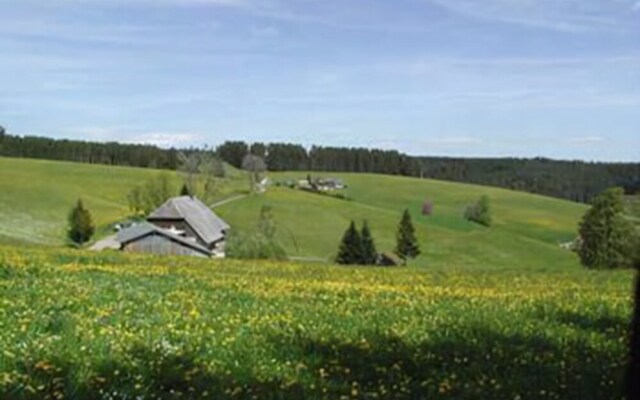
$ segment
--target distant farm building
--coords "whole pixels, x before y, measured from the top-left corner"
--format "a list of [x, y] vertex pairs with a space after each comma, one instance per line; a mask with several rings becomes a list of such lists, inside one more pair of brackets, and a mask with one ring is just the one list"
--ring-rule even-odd
[[224, 257], [224, 251], [225, 239], [230, 226], [197, 198], [188, 196], [182, 196], [170, 199], [149, 215], [146, 222], [137, 224], [120, 231], [116, 236], [116, 240], [122, 251], [146, 253], [162, 255], [188, 255], [206, 257]]
[[341, 179], [333, 178], [322, 178], [310, 179], [308, 178], [303, 180], [299, 180], [297, 183], [298, 187], [303, 190], [309, 190], [326, 192], [327, 191], [341, 190], [347, 187]]

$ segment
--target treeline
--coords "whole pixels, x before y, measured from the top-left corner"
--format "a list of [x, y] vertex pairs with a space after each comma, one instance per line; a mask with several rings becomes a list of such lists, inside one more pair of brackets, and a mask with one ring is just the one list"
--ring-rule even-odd
[[175, 169], [179, 166], [178, 151], [174, 149], [161, 149], [153, 145], [131, 144], [125, 144], [114, 142], [108, 142], [104, 143], [30, 136], [7, 135], [0, 126], [0, 156], [42, 159], [79, 162], [84, 163], [139, 167], [148, 168]]
[[410, 176], [494, 186], [583, 202], [587, 202], [594, 196], [606, 189], [615, 186], [623, 187], [627, 193], [636, 193], [640, 191], [640, 163], [603, 163], [576, 161], [561, 161], [542, 158], [525, 159], [517, 158], [474, 158], [418, 157], [408, 156], [397, 151], [359, 148], [347, 148], [312, 146], [308, 151], [302, 145], [277, 143], [271, 144], [256, 143], [251, 144], [237, 141], [224, 143], [218, 147], [218, 153], [224, 160], [237, 167], [241, 165], [242, 156], [251, 153], [265, 158], [269, 171], [310, 171], [363, 172]]
[[[237, 168], [242, 168], [244, 158], [248, 153], [263, 158], [269, 171], [304, 171], [363, 172], [420, 177], [501, 187], [583, 202], [587, 202], [595, 195], [610, 187], [621, 186], [629, 193], [637, 193], [640, 189], [640, 163], [600, 163], [576, 161], [559, 161], [542, 158], [527, 159], [511, 158], [486, 158], [412, 157], [394, 150], [313, 146], [309, 149], [297, 144], [279, 143], [249, 143], [241, 141], [228, 141], [214, 149], [220, 158]], [[176, 169], [180, 166], [179, 153], [191, 154], [211, 150], [185, 149], [163, 149], [150, 145], [90, 142], [71, 140], [59, 140], [41, 137], [8, 135], [0, 126], [0, 156], [35, 158], [115, 165]]]
[[616, 186], [623, 187], [628, 194], [638, 193], [640, 189], [640, 163], [601, 163], [577, 161], [562, 161], [539, 158], [528, 159], [508, 158], [495, 159], [418, 157], [423, 177], [500, 187], [539, 194], [581, 202], [586, 202], [604, 190]]

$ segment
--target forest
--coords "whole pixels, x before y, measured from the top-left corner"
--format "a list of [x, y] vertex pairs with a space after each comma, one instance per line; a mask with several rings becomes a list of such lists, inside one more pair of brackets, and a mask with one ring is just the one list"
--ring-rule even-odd
[[596, 194], [609, 187], [621, 186], [630, 194], [640, 191], [640, 163], [611, 163], [555, 160], [544, 158], [459, 158], [424, 156], [410, 156], [394, 150], [316, 146], [308, 149], [299, 144], [279, 143], [249, 143], [242, 141], [226, 141], [214, 149], [198, 148], [179, 149], [173, 148], [165, 149], [152, 145], [81, 141], [9, 134], [0, 126], [0, 156], [71, 161], [76, 162], [167, 169], [176, 170], [179, 165], [179, 153], [214, 151], [220, 158], [237, 168], [241, 168], [243, 158], [250, 153], [263, 158], [269, 171], [320, 171], [376, 173], [428, 178], [500, 187], [582, 202], [587, 202]]

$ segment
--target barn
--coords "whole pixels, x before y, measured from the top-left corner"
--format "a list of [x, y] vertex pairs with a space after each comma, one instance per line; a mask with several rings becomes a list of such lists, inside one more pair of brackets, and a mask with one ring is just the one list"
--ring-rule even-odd
[[147, 222], [143, 222], [122, 231], [117, 236], [117, 240], [120, 244], [121, 251], [130, 252], [147, 253], [159, 255], [186, 255], [204, 257], [210, 257], [212, 252], [192, 238], [184, 237], [169, 230], [158, 227]]
[[148, 216], [147, 221], [132, 226], [119, 232], [116, 239], [119, 244], [121, 250], [129, 252], [139, 252], [164, 255], [185, 255], [223, 257], [225, 240], [230, 226], [196, 197], [188, 196], [180, 196], [168, 200]]

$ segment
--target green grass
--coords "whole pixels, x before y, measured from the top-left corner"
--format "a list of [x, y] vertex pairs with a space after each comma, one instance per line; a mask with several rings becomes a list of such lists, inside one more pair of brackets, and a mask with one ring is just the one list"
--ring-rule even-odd
[[453, 271], [449, 269], [346, 267], [304, 264], [144, 257], [114, 253], [91, 253], [68, 250], [0, 247], [0, 398], [22, 399], [149, 398], [175, 399], [188, 398], [276, 398], [280, 399], [321, 398], [581, 399], [619, 399], [629, 316], [630, 271], [557, 270], [553, 271], [481, 271], [473, 267]]
[[[0, 398], [16, 399], [207, 398], [308, 398], [619, 399], [629, 316], [630, 271], [589, 271], [580, 267], [574, 254], [559, 248], [558, 243], [573, 240], [584, 205], [529, 194], [479, 186], [378, 175], [320, 174], [342, 178], [349, 186], [348, 201], [284, 188], [270, 188], [266, 194], [249, 196], [215, 209], [237, 230], [252, 230], [262, 205], [273, 207], [279, 240], [291, 255], [331, 260], [348, 221], [368, 219], [380, 250], [392, 250], [396, 226], [404, 208], [410, 208], [424, 254], [405, 268], [341, 267], [332, 265], [150, 257], [113, 252], [93, 253], [62, 248], [67, 212], [78, 196], [83, 198], [102, 229], [128, 214], [125, 197], [131, 187], [159, 173], [152, 170], [0, 158], [0, 262]], [[462, 219], [465, 206], [485, 194], [491, 199], [495, 225], [486, 229]], [[248, 186], [243, 174], [235, 170], [221, 188], [221, 200], [241, 192]], [[432, 217], [419, 215], [425, 198], [435, 204]], [[306, 173], [271, 174], [274, 180], [306, 177]]]
[[[0, 158], [0, 242], [21, 242], [57, 245], [65, 244], [65, 232], [68, 214], [77, 199], [81, 198], [90, 210], [100, 230], [105, 233], [108, 225], [127, 217], [129, 213], [126, 197], [131, 188], [163, 173], [169, 173], [174, 180], [176, 195], [179, 191], [181, 180], [176, 173], [149, 169], [132, 168], [25, 159]], [[221, 187], [220, 199], [246, 188], [241, 183], [237, 171], [231, 170], [231, 177]]]
[[[397, 224], [404, 208], [410, 208], [423, 254], [412, 263], [419, 266], [458, 268], [469, 266], [503, 269], [519, 268], [534, 269], [579, 268], [575, 255], [560, 248], [558, 243], [572, 240], [576, 234], [577, 223], [587, 206], [566, 201], [501, 189], [430, 180], [367, 174], [314, 174], [314, 176], [335, 176], [343, 179], [350, 187], [344, 191], [350, 201], [279, 187], [271, 187], [266, 194], [250, 196], [215, 209], [236, 230], [247, 231], [254, 229], [261, 207], [266, 204], [272, 207], [276, 219], [278, 239], [290, 256], [331, 261], [334, 257], [342, 234], [352, 218], [358, 222], [369, 220], [379, 251], [393, 251]], [[81, 197], [93, 214], [102, 234], [108, 232], [109, 225], [127, 216], [126, 193], [134, 186], [162, 172], [154, 170], [34, 160], [0, 158], [0, 212], [3, 222], [0, 226], [0, 242], [25, 242], [55, 245], [63, 245], [67, 213], [77, 198]], [[465, 206], [484, 194], [490, 196], [495, 224], [490, 228], [485, 228], [462, 219]], [[231, 176], [221, 185], [220, 200], [246, 191], [247, 182], [245, 174], [232, 169]], [[307, 177], [305, 172], [269, 174], [273, 180]], [[434, 214], [428, 217], [420, 215], [421, 205], [426, 198], [434, 204]], [[174, 173], [176, 192], [181, 178]]]
[[[405, 207], [410, 209], [424, 253], [413, 263], [429, 267], [437, 266], [460, 267], [471, 265], [494, 268], [579, 268], [574, 255], [561, 249], [557, 244], [575, 239], [579, 217], [586, 211], [586, 206], [571, 202], [507, 190], [439, 181], [379, 175], [327, 173], [323, 175], [342, 178], [350, 187], [343, 192], [351, 199], [347, 201], [282, 187], [273, 187], [264, 195], [250, 197], [221, 207], [215, 210], [230, 222], [234, 228], [246, 230], [252, 228], [263, 205], [271, 205], [278, 224], [278, 239], [292, 256], [319, 257], [329, 260], [334, 257], [342, 234], [352, 218], [359, 223], [365, 219], [369, 220], [379, 250], [393, 251], [397, 224]], [[464, 220], [462, 216], [466, 206], [483, 194], [489, 195], [493, 207], [494, 225], [488, 229]], [[426, 218], [420, 213], [425, 198], [434, 203], [434, 214]], [[269, 175], [275, 180], [306, 177], [306, 173], [280, 173]]]

